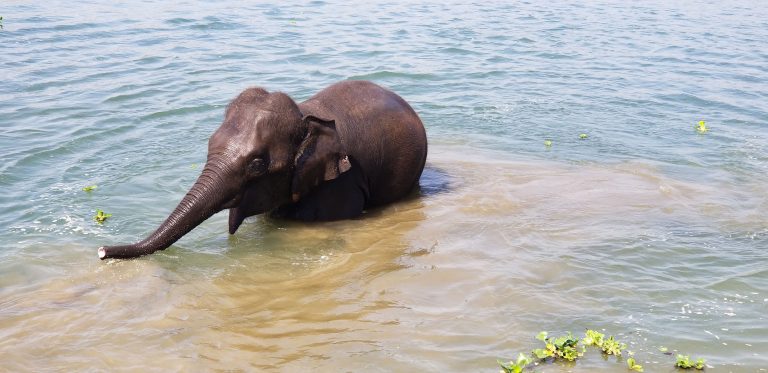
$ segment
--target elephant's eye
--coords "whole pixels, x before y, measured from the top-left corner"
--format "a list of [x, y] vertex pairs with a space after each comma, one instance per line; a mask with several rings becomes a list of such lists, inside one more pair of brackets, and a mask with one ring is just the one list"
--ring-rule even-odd
[[249, 164], [248, 168], [248, 172], [250, 176], [259, 176], [263, 174], [267, 171], [267, 162], [262, 158], [254, 158]]

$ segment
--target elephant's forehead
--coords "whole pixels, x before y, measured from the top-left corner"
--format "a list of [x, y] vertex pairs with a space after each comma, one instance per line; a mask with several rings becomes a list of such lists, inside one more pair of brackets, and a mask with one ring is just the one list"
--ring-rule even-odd
[[280, 138], [287, 128], [280, 123], [280, 118], [276, 113], [264, 110], [258, 110], [246, 116], [230, 116], [211, 137], [209, 143], [209, 148], [219, 150], [225, 149], [237, 152], [247, 152], [255, 150], [255, 148], [261, 148], [272, 142], [284, 140]]

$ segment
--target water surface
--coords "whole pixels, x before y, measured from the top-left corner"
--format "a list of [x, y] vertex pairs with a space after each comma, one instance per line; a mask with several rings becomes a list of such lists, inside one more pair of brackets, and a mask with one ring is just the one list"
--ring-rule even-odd
[[[383, 3], [369, 6], [320, 1], [305, 4], [167, 3], [150, 1], [125, 4], [19, 1], [0, 6], [4, 29], [0, 33], [0, 266], [0, 360], [8, 371], [97, 371], [122, 369], [141, 371], [497, 371], [496, 360], [538, 347], [533, 337], [542, 329], [554, 334], [598, 328], [628, 343], [647, 372], [673, 371], [674, 358], [661, 354], [658, 347], [706, 358], [711, 372], [756, 372], [768, 368], [768, 199], [768, 88], [768, 12], [761, 2], [643, 4], [532, 2], [505, 4]], [[327, 85], [343, 79], [368, 79], [393, 89], [411, 103], [427, 127], [431, 151], [418, 196], [349, 221], [309, 225], [257, 217], [249, 219], [233, 237], [226, 233], [226, 214], [216, 215], [164, 252], [136, 260], [100, 262], [95, 255], [98, 245], [136, 241], [154, 229], [175, 206], [201, 171], [209, 135], [219, 126], [225, 105], [243, 89], [256, 84], [304, 100]], [[626, 371], [626, 365], [592, 351], [575, 364], [549, 364], [536, 369], [547, 372]], [[103, 226], [91, 221], [96, 208], [114, 214]], [[699, 135], [693, 126], [705, 119], [711, 131]], [[86, 194], [81, 187], [96, 184], [98, 189]]]

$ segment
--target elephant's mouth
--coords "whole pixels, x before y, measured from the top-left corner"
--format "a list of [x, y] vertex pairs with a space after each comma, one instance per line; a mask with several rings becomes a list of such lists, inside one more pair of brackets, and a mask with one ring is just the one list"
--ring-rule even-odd
[[246, 183], [243, 188], [234, 196], [222, 205], [221, 209], [229, 209], [229, 233], [233, 235], [246, 218], [255, 215], [261, 214], [272, 210], [283, 204], [291, 201], [290, 196], [290, 182], [292, 174], [289, 172], [278, 172]]

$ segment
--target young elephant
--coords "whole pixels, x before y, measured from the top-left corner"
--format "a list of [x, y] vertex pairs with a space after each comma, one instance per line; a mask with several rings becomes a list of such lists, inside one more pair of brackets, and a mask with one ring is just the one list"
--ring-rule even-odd
[[386, 204], [403, 198], [417, 186], [427, 155], [427, 140], [423, 124], [412, 108], [398, 95], [373, 83], [365, 81], [344, 81], [330, 86], [299, 105], [281, 92], [270, 93], [260, 88], [248, 88], [228, 105], [222, 124], [209, 140], [207, 162], [199, 178], [175, 209], [156, 231], [140, 242], [130, 245], [99, 247], [98, 254], [101, 259], [137, 257], [165, 249], [212, 215], [224, 209], [229, 209], [229, 232], [233, 235], [246, 217], [272, 211], [275, 216], [303, 220], [336, 220], [358, 217], [366, 208]]

